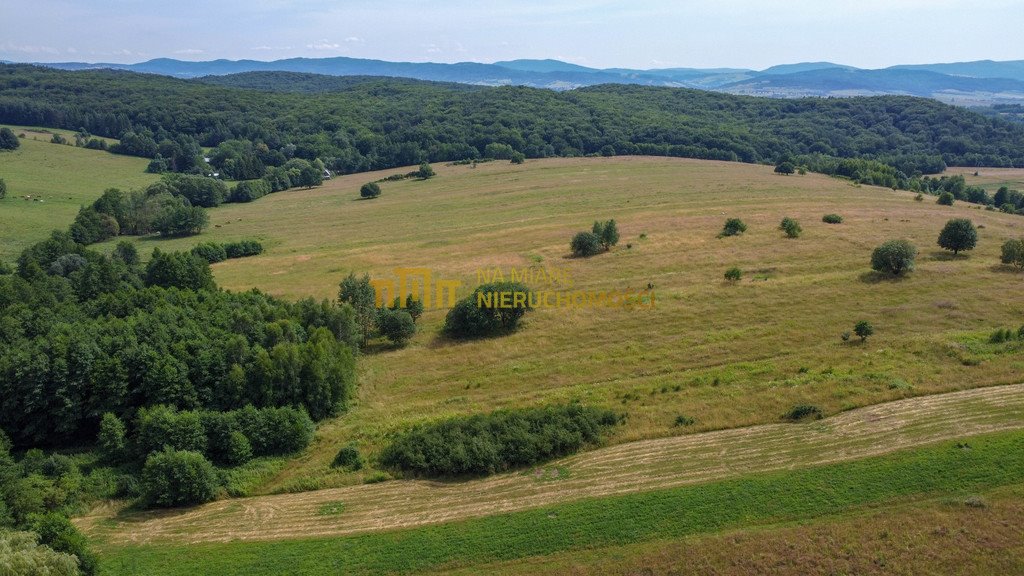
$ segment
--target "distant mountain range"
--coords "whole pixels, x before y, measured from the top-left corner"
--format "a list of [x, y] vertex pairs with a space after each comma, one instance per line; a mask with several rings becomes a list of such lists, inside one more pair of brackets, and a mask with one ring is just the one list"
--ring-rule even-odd
[[811, 62], [773, 66], [764, 70], [675, 68], [642, 70], [617, 68], [597, 69], [555, 60], [513, 60], [488, 64], [468, 62], [450, 64], [398, 62], [340, 57], [314, 59], [296, 58], [266, 62], [251, 60], [219, 60], [195, 62], [161, 58], [133, 64], [89, 63], [72, 62], [40, 64], [49, 67], [70, 70], [109, 68], [187, 78], [276, 71], [341, 76], [381, 76], [488, 86], [519, 85], [560, 90], [610, 83], [694, 88], [740, 94], [777, 97], [836, 96], [903, 94], [935, 98], [956, 104], [977, 105], [1000, 103], [1024, 103], [1024, 60], [997, 62], [991, 60], [957, 63], [894, 66], [886, 69], [867, 70], [828, 62]]

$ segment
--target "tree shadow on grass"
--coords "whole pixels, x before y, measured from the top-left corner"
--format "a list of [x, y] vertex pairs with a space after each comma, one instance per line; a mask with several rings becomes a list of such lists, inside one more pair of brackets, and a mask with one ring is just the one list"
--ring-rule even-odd
[[1023, 268], [1009, 264], [997, 264], [990, 267], [990, 271], [998, 273], [1016, 274], [1020, 274], [1024, 272], [1024, 268]]
[[891, 283], [897, 283], [904, 280], [906, 277], [906, 273], [896, 275], [875, 271], [863, 272], [859, 277], [860, 281], [868, 284]]
[[934, 251], [929, 254], [929, 259], [936, 261], [953, 261], [966, 260], [968, 259], [968, 255], [964, 253], [955, 254], [951, 252], [942, 250], [944, 251]]

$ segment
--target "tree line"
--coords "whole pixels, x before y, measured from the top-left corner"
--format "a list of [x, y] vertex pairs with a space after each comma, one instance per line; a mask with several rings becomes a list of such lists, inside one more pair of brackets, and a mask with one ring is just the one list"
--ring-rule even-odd
[[1024, 127], [926, 99], [895, 96], [837, 99], [777, 99], [745, 97], [685, 89], [610, 85], [560, 92], [522, 87], [457, 89], [447, 84], [370, 79], [352, 82], [335, 92], [316, 94], [273, 92], [215, 86], [164, 77], [98, 70], [72, 72], [22, 65], [0, 65], [0, 122], [66, 128], [122, 139], [111, 151], [159, 159], [157, 169], [184, 172], [205, 169], [199, 146], [214, 147], [209, 166], [230, 177], [256, 177], [295, 158], [313, 162], [319, 158], [330, 171], [348, 173], [443, 161], [456, 161], [498, 154], [512, 158], [593, 155], [656, 155], [772, 163], [799, 156], [874, 160], [908, 176], [940, 172], [946, 165], [1024, 166]]

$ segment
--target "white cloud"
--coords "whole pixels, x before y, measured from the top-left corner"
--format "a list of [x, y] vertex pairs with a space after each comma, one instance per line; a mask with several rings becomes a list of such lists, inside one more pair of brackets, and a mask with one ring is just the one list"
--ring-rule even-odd
[[205, 53], [205, 51], [200, 49], [189, 48], [187, 49], [182, 49], [174, 51], [175, 54], [184, 55], [196, 55]]
[[251, 50], [258, 51], [279, 51], [290, 50], [293, 48], [290, 46], [277, 46], [261, 45], [250, 48]]
[[365, 40], [359, 37], [355, 36], [351, 36], [344, 39], [344, 42], [352, 44], [361, 44], [365, 42]]
[[2, 47], [6, 51], [18, 52], [28, 54], [57, 54], [61, 51], [55, 47], [39, 45], [16, 44], [9, 42]]
[[306, 45], [307, 48], [314, 50], [336, 50], [341, 48], [341, 44], [335, 43], [325, 39], [323, 39], [316, 42], [311, 43]]

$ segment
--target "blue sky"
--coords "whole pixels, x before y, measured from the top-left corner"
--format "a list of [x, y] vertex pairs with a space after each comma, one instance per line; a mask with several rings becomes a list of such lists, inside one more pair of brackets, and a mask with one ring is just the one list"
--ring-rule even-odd
[[27, 62], [79, 61], [131, 63], [162, 56], [190, 60], [345, 56], [405, 61], [482, 62], [519, 58], [555, 58], [595, 67], [739, 67], [760, 69], [774, 64], [823, 60], [871, 68], [903, 63], [1024, 59], [1024, 13], [1018, 0], [959, 1], [943, 0], [794, 0], [785, 2], [737, 0], [616, 1], [524, 0], [499, 2], [490, 0], [386, 1], [185, 0], [156, 2], [135, 0], [1, 0], [0, 5], [0, 59]]

